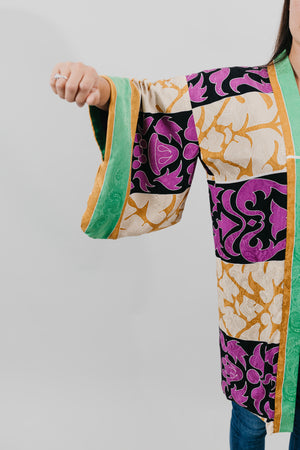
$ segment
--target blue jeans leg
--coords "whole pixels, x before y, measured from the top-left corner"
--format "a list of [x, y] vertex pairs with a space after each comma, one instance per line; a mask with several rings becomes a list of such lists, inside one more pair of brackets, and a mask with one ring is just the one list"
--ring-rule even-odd
[[[232, 413], [230, 427], [230, 450], [265, 450], [265, 445], [266, 427], [263, 421], [253, 414], [233, 401], [232, 402]], [[300, 360], [299, 363], [297, 389], [295, 415], [293, 431], [290, 436], [289, 446], [289, 450], [300, 450]]]
[[232, 413], [230, 425], [230, 450], [264, 450], [265, 448], [266, 427], [264, 422], [259, 418], [243, 407], [232, 401]]

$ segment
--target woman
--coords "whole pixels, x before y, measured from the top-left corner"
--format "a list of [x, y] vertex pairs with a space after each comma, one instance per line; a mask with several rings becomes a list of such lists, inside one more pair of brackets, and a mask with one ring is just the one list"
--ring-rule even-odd
[[61, 97], [80, 106], [88, 104], [94, 134], [103, 156], [81, 225], [84, 232], [92, 238], [113, 239], [160, 230], [179, 222], [193, 178], [198, 157], [206, 172], [209, 191], [217, 267], [220, 357], [223, 392], [232, 403], [230, 446], [233, 450], [264, 449], [265, 435], [280, 432], [291, 432], [290, 449], [300, 449], [300, 402], [297, 387], [300, 347], [300, 133], [300, 0], [285, 0], [279, 33], [273, 57], [266, 66], [220, 68], [154, 82], [116, 77], [99, 76], [93, 68], [80, 63], [58, 63], [53, 70], [50, 83], [53, 91]]

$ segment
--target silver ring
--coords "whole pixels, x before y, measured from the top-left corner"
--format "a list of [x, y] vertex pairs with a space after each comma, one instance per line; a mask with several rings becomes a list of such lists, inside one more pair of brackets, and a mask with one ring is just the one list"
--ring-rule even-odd
[[54, 79], [56, 79], [63, 78], [67, 80], [69, 78], [67, 76], [57, 73], [54, 75]]

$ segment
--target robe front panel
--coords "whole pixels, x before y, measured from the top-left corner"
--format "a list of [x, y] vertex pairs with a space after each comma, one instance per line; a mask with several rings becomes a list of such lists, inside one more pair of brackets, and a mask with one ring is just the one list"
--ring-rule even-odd
[[[293, 431], [300, 340], [295, 328], [300, 331], [300, 318], [298, 303], [285, 285], [291, 275], [292, 263], [286, 265], [286, 259], [291, 260], [291, 251], [287, 252], [294, 245], [295, 233], [291, 225], [295, 208], [294, 193], [295, 184], [289, 159], [294, 153], [294, 140], [288, 152], [287, 143], [291, 137], [291, 131], [287, 126], [287, 120], [283, 116], [287, 105], [278, 101], [278, 90], [273, 77], [272, 84], [267, 68], [249, 67], [235, 67], [210, 70], [187, 77], [200, 149], [200, 158], [207, 174], [213, 232], [217, 262], [217, 273], [222, 389], [226, 396], [266, 421], [268, 434], [280, 431]], [[293, 321], [289, 323], [289, 315], [294, 307]], [[299, 108], [293, 111], [293, 117], [300, 112]], [[293, 280], [298, 278], [294, 272]], [[282, 383], [276, 383], [279, 377]]]

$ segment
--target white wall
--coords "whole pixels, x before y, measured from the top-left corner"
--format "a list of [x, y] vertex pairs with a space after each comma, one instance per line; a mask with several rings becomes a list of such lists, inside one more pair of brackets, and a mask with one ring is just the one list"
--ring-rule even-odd
[[[80, 61], [93, 66], [102, 74], [158, 79], [222, 66], [262, 64], [270, 58], [278, 27], [283, 0], [221, 1], [191, 0], [187, 2], [155, 0], [146, 3], [136, 0], [106, 2], [91, 0], [75, 1], [0, 0], [1, 76], [1, 130], [0, 199], [1, 203], [0, 380], [0, 450], [160, 450], [229, 449], [228, 439], [231, 405], [221, 391], [215, 265], [209, 207], [205, 175], [199, 163], [181, 223], [158, 233], [112, 241], [89, 239], [79, 227], [100, 161], [99, 151], [91, 128], [87, 104], [82, 109], [55, 96], [50, 88], [49, 79], [53, 66], [60, 61]], [[268, 437], [267, 448], [278, 449], [287, 448], [287, 433]]]

